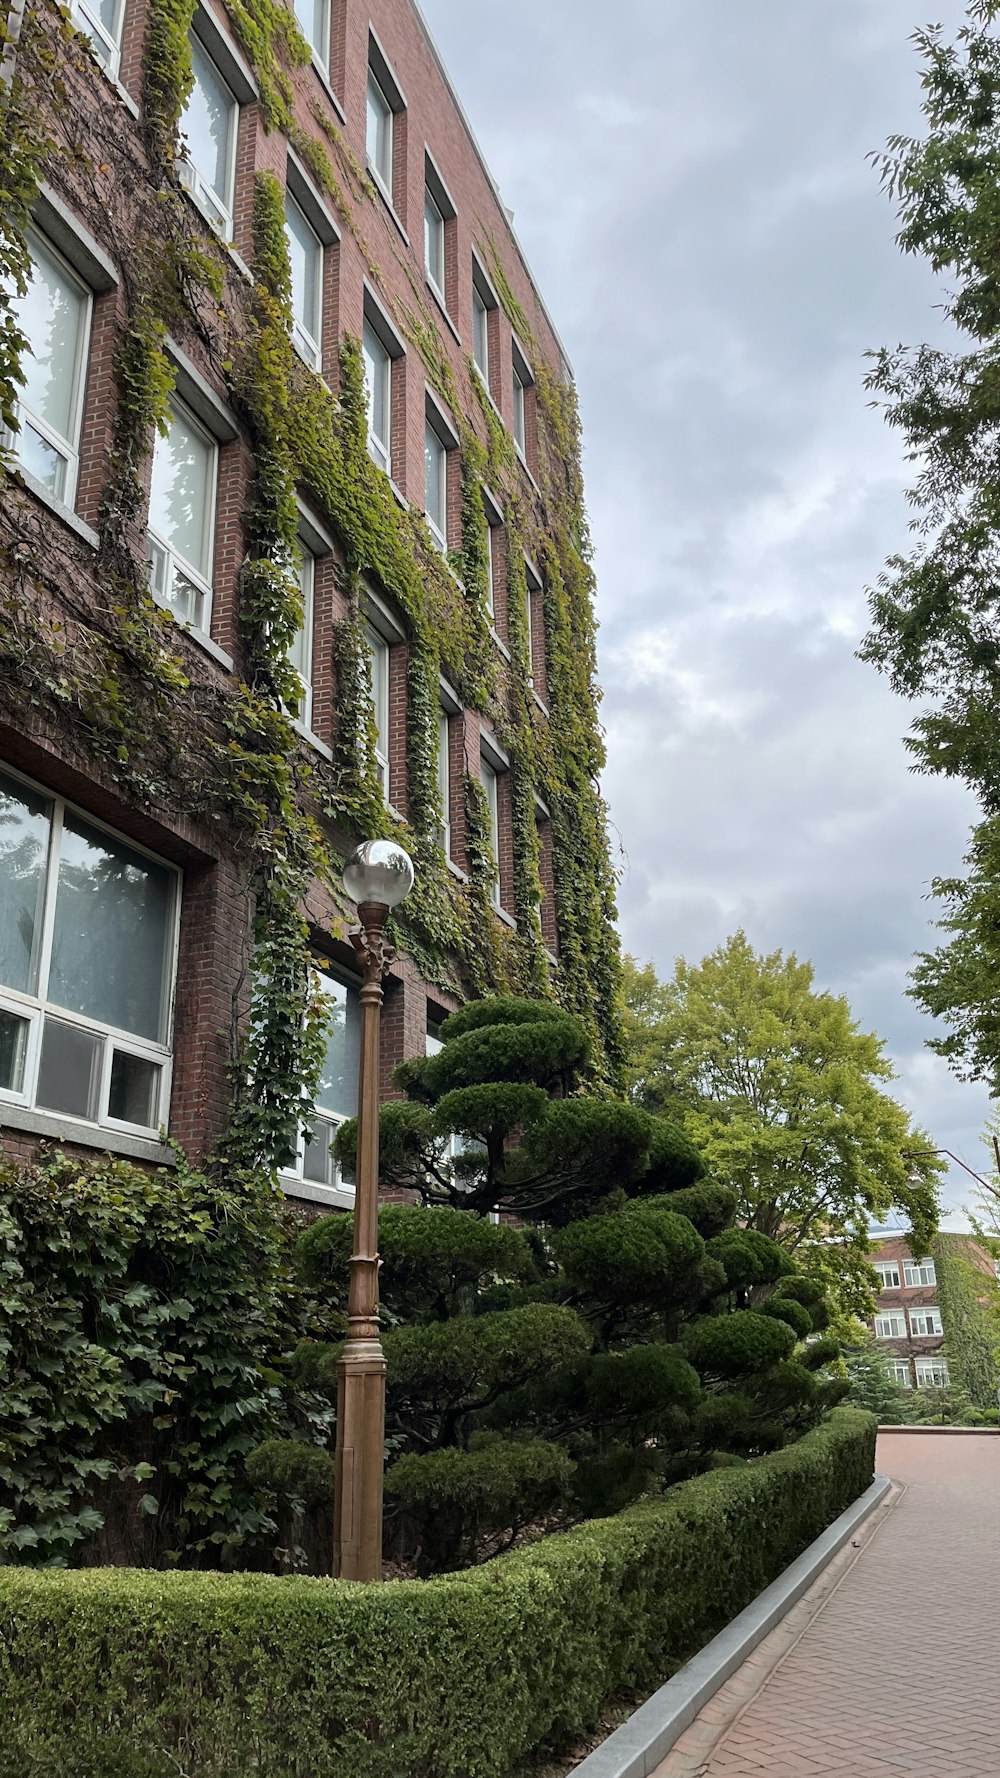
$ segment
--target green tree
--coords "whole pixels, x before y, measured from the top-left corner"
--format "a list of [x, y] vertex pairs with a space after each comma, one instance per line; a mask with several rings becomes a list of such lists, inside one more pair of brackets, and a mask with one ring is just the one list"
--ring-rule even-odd
[[777, 1241], [834, 1289], [844, 1313], [869, 1314], [872, 1279], [865, 1259], [870, 1221], [898, 1207], [910, 1218], [912, 1251], [927, 1253], [937, 1221], [935, 1179], [943, 1164], [931, 1154], [908, 1159], [908, 1152], [933, 1146], [886, 1089], [894, 1073], [879, 1037], [860, 1030], [844, 997], [815, 990], [813, 967], [779, 951], [758, 956], [741, 930], [697, 965], [678, 959], [673, 979], [664, 989], [666, 1011], [658, 1017], [657, 1070], [648, 1090], [667, 1079], [684, 1128], [714, 1177], [736, 1194], [736, 1221]]
[[876, 1414], [881, 1424], [906, 1424], [913, 1418], [911, 1392], [897, 1382], [889, 1371], [887, 1354], [870, 1338], [863, 1344], [845, 1352], [844, 1361], [850, 1385], [847, 1399], [851, 1404]]
[[[837, 1345], [817, 1337], [827, 1321], [822, 1286], [800, 1274], [785, 1250], [761, 1232], [733, 1228], [734, 1192], [708, 1178], [691, 1140], [675, 1125], [628, 1102], [589, 1097], [582, 1091], [589, 1056], [584, 1026], [549, 1003], [496, 997], [465, 1007], [442, 1025], [442, 1052], [396, 1071], [411, 1097], [382, 1107], [383, 1180], [418, 1192], [424, 1207], [386, 1206], [379, 1221], [388, 1384], [386, 1498], [404, 1546], [426, 1573], [481, 1558], [539, 1518], [616, 1510], [640, 1493], [721, 1460], [739, 1461], [793, 1439], [816, 1422], [846, 1386], [824, 1374]], [[344, 1300], [352, 1232], [347, 1218], [329, 1216], [305, 1231], [297, 1246], [304, 1287]], [[315, 1459], [300, 1445], [309, 1474], [301, 1482], [288, 1445], [273, 1440], [252, 1467], [282, 1515], [282, 1496], [304, 1503]], [[302, 1390], [335, 1392], [338, 1346], [320, 1338], [303, 1342], [293, 1367]], [[353, 1162], [355, 1130], [346, 1125], [338, 1138], [343, 1165]], [[516, 1212], [520, 1226], [492, 1222], [482, 1213], [496, 1206]]]
[[889, 560], [871, 596], [872, 626], [860, 654], [885, 672], [899, 694], [926, 701], [906, 740], [917, 770], [960, 777], [978, 794], [984, 817], [972, 834], [965, 877], [934, 880], [946, 942], [920, 957], [913, 976], [913, 997], [949, 1029], [929, 1042], [963, 1076], [987, 1081], [1000, 1097], [1000, 1022], [995, 991], [1000, 952], [1000, 663], [996, 619], [996, 589], [1000, 564], [1000, 475], [997, 442], [1000, 421], [1000, 41], [996, 32], [997, 0], [977, 0], [953, 44], [935, 27], [913, 34], [919, 56], [926, 132], [918, 139], [895, 135], [876, 159], [885, 189], [898, 205], [900, 249], [922, 257], [945, 278], [944, 313], [958, 336], [955, 343], [879, 350], [866, 383], [918, 469], [911, 490], [913, 546]]
[[622, 959], [622, 1027], [625, 1052], [624, 1082], [627, 1095], [634, 1102], [653, 1112], [665, 1112], [675, 1095], [669, 1065], [669, 1049], [665, 1026], [671, 1006], [669, 989], [661, 982], [652, 963], [641, 965], [629, 953]]

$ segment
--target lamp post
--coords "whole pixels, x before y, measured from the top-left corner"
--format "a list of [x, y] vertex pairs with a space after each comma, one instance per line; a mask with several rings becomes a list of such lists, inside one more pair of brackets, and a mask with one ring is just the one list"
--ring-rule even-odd
[[380, 1014], [383, 998], [382, 983], [394, 953], [385, 940], [385, 927], [391, 909], [405, 898], [414, 881], [413, 865], [407, 853], [391, 841], [377, 840], [362, 843], [346, 862], [343, 874], [345, 889], [356, 905], [361, 930], [351, 935], [362, 973], [354, 1232], [348, 1303], [348, 1335], [338, 1367], [334, 1541], [334, 1573], [345, 1580], [381, 1580], [383, 1476], [386, 1362], [378, 1335], [378, 1115]]

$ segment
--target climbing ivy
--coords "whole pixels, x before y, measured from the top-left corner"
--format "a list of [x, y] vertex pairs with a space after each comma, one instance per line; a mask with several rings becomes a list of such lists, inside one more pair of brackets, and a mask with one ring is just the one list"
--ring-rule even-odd
[[1000, 1373], [1000, 1354], [997, 1349], [995, 1323], [990, 1316], [990, 1306], [1000, 1301], [1000, 1291], [992, 1278], [978, 1269], [969, 1258], [966, 1242], [960, 1237], [939, 1235], [933, 1246], [939, 1303], [945, 1334], [947, 1359], [952, 1383], [966, 1392], [977, 1408], [994, 1409], [997, 1404], [997, 1386]]

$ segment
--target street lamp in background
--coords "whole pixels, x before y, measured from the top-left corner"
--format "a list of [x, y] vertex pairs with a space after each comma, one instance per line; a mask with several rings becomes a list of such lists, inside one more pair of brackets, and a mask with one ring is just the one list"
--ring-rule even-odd
[[390, 912], [411, 890], [415, 874], [408, 854], [392, 841], [375, 840], [362, 843], [347, 860], [343, 873], [344, 888], [356, 905], [361, 930], [350, 935], [362, 973], [354, 1228], [348, 1303], [348, 1334], [338, 1366], [334, 1540], [334, 1573], [342, 1579], [381, 1580], [383, 1476], [386, 1362], [380, 1342], [378, 1320], [378, 1164], [379, 1036], [384, 977], [395, 952], [385, 942], [385, 927]]

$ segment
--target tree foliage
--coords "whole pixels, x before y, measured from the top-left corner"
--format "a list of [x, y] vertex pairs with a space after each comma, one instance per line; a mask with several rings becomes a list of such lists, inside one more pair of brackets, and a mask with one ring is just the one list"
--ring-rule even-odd
[[1000, 1030], [996, 994], [1000, 916], [1000, 631], [996, 594], [1000, 561], [1000, 44], [996, 29], [997, 0], [977, 0], [952, 44], [937, 27], [918, 31], [912, 38], [922, 62], [924, 136], [893, 136], [876, 160], [886, 192], [897, 204], [901, 250], [924, 257], [947, 281], [942, 310], [958, 336], [944, 345], [886, 348], [874, 354], [866, 384], [918, 468], [911, 489], [913, 547], [889, 559], [871, 595], [872, 626], [860, 654], [887, 674], [895, 691], [925, 701], [906, 741], [917, 770], [962, 778], [980, 799], [984, 817], [971, 836], [966, 877], [935, 879], [932, 892], [943, 905], [944, 944], [920, 957], [913, 976], [912, 996], [949, 1029], [929, 1042], [963, 1076], [986, 1081], [1000, 1094]]
[[[832, 1350], [812, 1340], [827, 1318], [821, 1290], [804, 1278], [783, 1248], [759, 1231], [734, 1229], [735, 1192], [706, 1176], [702, 1157], [682, 1128], [636, 1103], [586, 1095], [588, 1049], [583, 1025], [551, 1005], [498, 996], [469, 1006], [444, 1021], [440, 1053], [396, 1071], [409, 1097], [381, 1109], [383, 1177], [418, 1194], [424, 1207], [386, 1206], [380, 1220], [388, 1393], [386, 1493], [396, 1540], [427, 1573], [488, 1555], [529, 1521], [616, 1510], [644, 1491], [712, 1465], [726, 1452], [734, 1462], [787, 1442], [815, 1423], [842, 1388], [823, 1373]], [[306, 1286], [344, 1296], [350, 1241], [347, 1219], [330, 1216], [301, 1235], [297, 1257]], [[307, 1340], [295, 1358], [301, 1384], [334, 1393], [339, 1346]], [[353, 1164], [355, 1130], [347, 1124], [338, 1136], [342, 1164]], [[517, 1214], [521, 1227], [486, 1219], [496, 1209]], [[802, 1292], [782, 1299], [785, 1284]]]
[[[639, 1099], [670, 1100], [713, 1177], [735, 1195], [737, 1228], [721, 1233], [707, 1250], [737, 1256], [755, 1233], [777, 1243], [838, 1294], [843, 1309], [866, 1313], [872, 1285], [865, 1261], [870, 1220], [899, 1207], [911, 1220], [913, 1252], [927, 1253], [936, 1225], [935, 1177], [942, 1167], [934, 1156], [907, 1153], [932, 1146], [886, 1089], [894, 1074], [880, 1038], [860, 1029], [845, 998], [816, 990], [812, 966], [782, 952], [757, 955], [741, 930], [695, 966], [679, 958], [672, 980], [643, 1001], [656, 1017], [655, 1044], [644, 1042], [637, 1053], [640, 1062], [654, 1057], [655, 1074], [635, 1079]], [[745, 1272], [745, 1283], [766, 1282]]]

